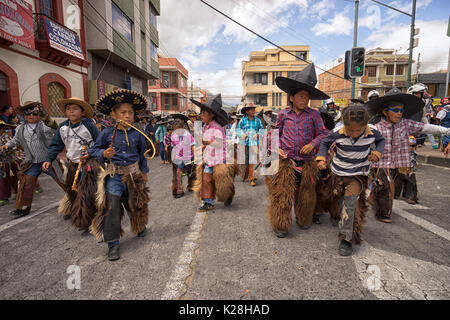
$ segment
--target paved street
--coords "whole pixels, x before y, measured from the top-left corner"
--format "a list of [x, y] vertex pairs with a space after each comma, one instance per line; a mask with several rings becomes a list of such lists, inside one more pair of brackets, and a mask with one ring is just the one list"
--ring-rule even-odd
[[[41, 182], [45, 192], [36, 196], [32, 214], [19, 220], [12, 220], [8, 212], [13, 205], [0, 208], [0, 299], [297, 299], [450, 299], [450, 220], [448, 207], [450, 203], [450, 169], [431, 165], [420, 165], [417, 172], [420, 205], [412, 206], [403, 201], [396, 201], [392, 225], [376, 222], [371, 211], [364, 227], [364, 241], [352, 257], [341, 257], [338, 253], [337, 228], [332, 227], [327, 215], [322, 216], [323, 223], [304, 231], [293, 225], [288, 238], [280, 239], [272, 234], [266, 215], [266, 188], [262, 180], [253, 188], [236, 178], [236, 196], [231, 207], [227, 208], [218, 203], [215, 211], [207, 214], [195, 213], [199, 203], [190, 194], [180, 199], [173, 199], [170, 192], [171, 171], [169, 165], [160, 165], [159, 158], [150, 162], [150, 187], [151, 191], [149, 235], [142, 239], [130, 234], [127, 217], [124, 237], [121, 241], [121, 259], [112, 263], [106, 259], [107, 247], [104, 243], [97, 243], [92, 235], [83, 235], [57, 214], [57, 203], [63, 193], [49, 177], [42, 177]], [[80, 289], [70, 289], [70, 279], [75, 269], [80, 271]]]

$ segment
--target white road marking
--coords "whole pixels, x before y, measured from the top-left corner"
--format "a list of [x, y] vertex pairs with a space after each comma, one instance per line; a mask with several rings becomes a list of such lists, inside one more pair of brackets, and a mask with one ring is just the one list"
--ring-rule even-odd
[[174, 269], [164, 291], [162, 292], [161, 300], [175, 300], [180, 298], [186, 289], [186, 282], [191, 275], [193, 271], [192, 269], [195, 258], [195, 251], [199, 248], [201, 240], [201, 233], [207, 216], [205, 212], [197, 212], [195, 215], [188, 234], [185, 239], [182, 250]]
[[426, 207], [418, 205], [409, 205], [406, 207], [407, 204], [401, 201], [394, 201], [393, 211], [397, 214], [408, 220], [437, 235], [449, 241], [450, 241], [450, 232], [421, 218], [414, 215], [404, 210], [405, 208], [412, 209], [431, 209]]
[[0, 226], [0, 232], [4, 231], [10, 228], [28, 220], [42, 213], [50, 210], [55, 208], [59, 206], [59, 201], [57, 201], [40, 209], [34, 213], [18, 219], [11, 221]]

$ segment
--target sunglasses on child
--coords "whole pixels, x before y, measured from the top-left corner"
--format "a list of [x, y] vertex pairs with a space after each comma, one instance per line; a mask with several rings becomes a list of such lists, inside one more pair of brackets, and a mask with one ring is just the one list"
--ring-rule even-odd
[[400, 113], [398, 112], [403, 113], [404, 111], [404, 109], [402, 108], [390, 108], [386, 110], [391, 111], [395, 113]]
[[37, 116], [39, 115], [39, 111], [27, 111], [23, 113], [26, 115], [32, 115]]

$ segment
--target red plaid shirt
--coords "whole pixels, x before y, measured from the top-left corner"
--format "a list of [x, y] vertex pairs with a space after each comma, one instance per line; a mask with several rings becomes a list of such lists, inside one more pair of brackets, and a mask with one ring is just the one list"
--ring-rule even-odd
[[372, 167], [379, 168], [398, 168], [411, 167], [411, 157], [409, 141], [409, 136], [416, 134], [422, 131], [424, 127], [424, 123], [402, 118], [398, 123], [393, 124], [383, 119], [375, 125], [376, 127], [385, 138], [385, 147], [380, 161], [372, 163]]
[[[327, 135], [328, 131], [324, 126], [323, 121], [319, 112], [308, 107], [298, 114], [295, 113], [291, 107], [281, 110], [278, 114], [276, 124], [276, 128], [279, 129], [280, 141], [280, 147], [289, 158], [296, 160], [313, 160], [322, 139]], [[300, 154], [300, 150], [310, 142], [315, 148], [311, 153], [306, 155]]]

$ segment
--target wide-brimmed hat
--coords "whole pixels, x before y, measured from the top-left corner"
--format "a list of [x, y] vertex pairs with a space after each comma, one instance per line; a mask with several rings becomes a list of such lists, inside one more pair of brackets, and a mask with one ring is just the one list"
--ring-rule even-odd
[[190, 99], [192, 103], [196, 104], [196, 105], [202, 109], [205, 109], [213, 113], [215, 119], [221, 126], [225, 126], [229, 122], [229, 118], [227, 114], [222, 108], [222, 103], [221, 94], [217, 94], [217, 95], [209, 97], [208, 98], [205, 103], [202, 103], [192, 99]]
[[385, 107], [387, 103], [392, 102], [397, 102], [403, 104], [404, 108], [403, 117], [409, 119], [417, 121], [421, 121], [423, 112], [424, 103], [422, 99], [418, 98], [411, 94], [404, 93], [398, 88], [394, 87], [386, 93], [383, 97], [375, 98], [369, 101], [365, 104], [367, 108], [371, 115], [375, 115], [381, 112]]
[[177, 113], [178, 114], [173, 114], [170, 116], [174, 119], [178, 119], [182, 120], [186, 123], [191, 120], [189, 118], [189, 117], [183, 114]]
[[357, 98], [353, 98], [349, 100], [353, 103], [361, 104], [365, 104], [363, 97], [359, 96]]
[[290, 77], [276, 77], [275, 81], [278, 87], [285, 92], [289, 94], [293, 89], [301, 89], [305, 90], [309, 92], [310, 100], [319, 100], [331, 98], [327, 94], [314, 87], [317, 83], [317, 78], [315, 70], [314, 63], [312, 63], [306, 67], [306, 68]]
[[35, 109], [37, 106], [40, 110], [45, 107], [43, 105], [41, 102], [28, 101], [24, 103], [25, 104], [14, 109], [18, 114], [22, 115], [24, 112], [25, 111], [29, 109]]
[[333, 130], [335, 126], [335, 119], [329, 113], [325, 112], [320, 112], [321, 117], [325, 126], [328, 130]]
[[189, 117], [192, 116], [198, 116], [198, 114], [195, 110], [191, 109], [190, 108], [187, 112], [187, 116]]
[[145, 110], [148, 106], [147, 99], [141, 94], [132, 90], [124, 89], [112, 91], [102, 97], [97, 101], [95, 105], [95, 109], [105, 114], [110, 114], [111, 110], [113, 106], [119, 103], [128, 103], [132, 105], [135, 111], [139, 113]]
[[74, 104], [80, 106], [85, 112], [85, 116], [88, 118], [92, 118], [94, 114], [94, 112], [91, 106], [86, 102], [80, 98], [76, 97], [72, 97], [65, 99], [61, 99], [57, 101], [57, 104], [62, 113], [65, 114], [65, 109], [66, 105], [70, 104]]
[[13, 128], [17, 126], [13, 124], [9, 124], [5, 122], [2, 120], [0, 120], [0, 128], [8, 127]]

